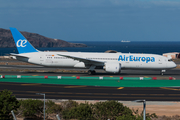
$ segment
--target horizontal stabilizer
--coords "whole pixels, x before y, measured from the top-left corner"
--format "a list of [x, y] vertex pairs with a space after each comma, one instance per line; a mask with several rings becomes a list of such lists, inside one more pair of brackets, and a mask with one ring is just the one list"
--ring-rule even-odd
[[10, 53], [10, 55], [20, 57], [25, 58], [29, 58], [29, 57], [19, 54]]

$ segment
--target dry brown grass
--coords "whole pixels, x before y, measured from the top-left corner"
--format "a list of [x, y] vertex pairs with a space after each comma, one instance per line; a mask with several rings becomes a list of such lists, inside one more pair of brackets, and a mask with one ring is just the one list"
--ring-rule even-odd
[[35, 65], [33, 64], [22, 62], [17, 62], [10, 61], [6, 62], [0, 62], [0, 65]]
[[177, 65], [176, 69], [180, 69], [180, 65]]
[[163, 115], [164, 116], [158, 116], [158, 118], [153, 118], [150, 120], [180, 120], [180, 116], [178, 115], [171, 116], [167, 116]]

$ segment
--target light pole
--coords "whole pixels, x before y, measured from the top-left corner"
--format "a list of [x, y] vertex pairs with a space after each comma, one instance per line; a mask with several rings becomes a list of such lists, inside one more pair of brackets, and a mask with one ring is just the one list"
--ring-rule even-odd
[[132, 102], [143, 102], [143, 120], [146, 120], [146, 100], [136, 100]]
[[45, 120], [45, 93], [35, 93], [38, 95], [44, 95], [44, 120]]

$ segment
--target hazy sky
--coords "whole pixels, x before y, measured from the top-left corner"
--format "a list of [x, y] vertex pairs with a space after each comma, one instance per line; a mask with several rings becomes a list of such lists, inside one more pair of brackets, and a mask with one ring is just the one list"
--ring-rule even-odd
[[123, 40], [138, 41], [180, 41], [180, 0], [0, 0], [0, 28], [10, 29], [8, 27], [16, 27], [18, 30], [36, 33], [52, 38], [56, 38], [61, 39], [67, 41], [119, 41]]

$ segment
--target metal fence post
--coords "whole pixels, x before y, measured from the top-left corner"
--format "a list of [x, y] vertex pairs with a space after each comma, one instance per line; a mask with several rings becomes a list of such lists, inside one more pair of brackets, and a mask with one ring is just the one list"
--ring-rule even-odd
[[35, 93], [39, 95], [44, 95], [44, 120], [45, 120], [45, 93]]
[[58, 120], [60, 120], [60, 118], [58, 114], [56, 116]]
[[14, 120], [17, 120], [15, 115], [13, 111], [13, 109], [11, 112], [13, 116]]

